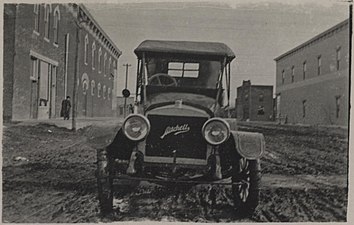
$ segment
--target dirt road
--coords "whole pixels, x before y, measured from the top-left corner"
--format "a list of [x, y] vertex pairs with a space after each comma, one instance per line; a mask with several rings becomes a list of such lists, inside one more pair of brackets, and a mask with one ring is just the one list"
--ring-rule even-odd
[[[32, 126], [5, 124], [3, 139], [3, 222], [81, 222], [140, 221], [144, 220], [200, 222], [265, 221], [345, 221], [347, 209], [347, 134], [345, 130], [337, 129], [268, 126], [243, 124], [239, 129], [264, 133], [267, 146], [265, 155], [262, 161], [263, 172], [261, 202], [256, 213], [252, 218], [240, 219], [233, 212], [229, 189], [218, 187], [212, 190], [210, 185], [199, 185], [186, 189], [181, 187], [169, 188], [145, 182], [128, 186], [116, 184], [117, 192], [114, 201], [114, 206], [117, 213], [110, 218], [100, 218], [96, 196], [96, 182], [95, 177], [96, 147], [105, 145], [112, 139], [115, 127], [89, 127], [74, 133], [64, 129], [43, 124]], [[210, 199], [210, 191], [216, 192], [216, 202]]]

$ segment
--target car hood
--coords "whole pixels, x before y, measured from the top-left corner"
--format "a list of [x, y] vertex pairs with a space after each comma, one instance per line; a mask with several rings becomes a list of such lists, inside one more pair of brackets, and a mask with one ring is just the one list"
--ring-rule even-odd
[[[168, 108], [190, 109], [194, 108], [197, 110], [201, 110], [208, 114], [212, 116], [215, 109], [215, 99], [203, 95], [187, 93], [167, 92], [169, 93], [161, 93], [150, 96], [147, 102], [147, 112], [157, 108], [168, 106]], [[183, 104], [179, 105], [175, 102], [180, 100]]]

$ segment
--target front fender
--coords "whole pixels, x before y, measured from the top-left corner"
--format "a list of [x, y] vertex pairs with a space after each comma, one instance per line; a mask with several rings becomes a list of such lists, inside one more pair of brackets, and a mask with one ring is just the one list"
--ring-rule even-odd
[[252, 160], [260, 158], [263, 154], [265, 149], [265, 142], [263, 134], [250, 132], [235, 131], [231, 131], [231, 134], [233, 138], [237, 152], [243, 157]]
[[115, 137], [111, 143], [106, 147], [107, 149], [108, 154], [114, 158], [120, 159], [123, 160], [129, 160], [132, 152], [135, 146], [136, 146], [136, 142], [132, 141], [125, 136], [121, 128], [120, 127]]

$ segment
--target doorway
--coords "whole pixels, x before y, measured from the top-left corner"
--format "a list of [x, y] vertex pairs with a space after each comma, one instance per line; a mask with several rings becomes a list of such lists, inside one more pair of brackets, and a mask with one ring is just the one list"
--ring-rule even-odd
[[41, 61], [40, 62], [40, 68], [39, 77], [38, 102], [38, 119], [49, 119], [50, 100], [49, 99], [49, 89], [50, 75], [49, 77], [50, 68], [48, 63]]

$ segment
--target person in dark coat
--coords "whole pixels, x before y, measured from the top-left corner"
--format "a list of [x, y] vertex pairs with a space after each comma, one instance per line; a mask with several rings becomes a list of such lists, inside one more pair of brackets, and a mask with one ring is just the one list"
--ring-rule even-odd
[[62, 118], [63, 116], [65, 121], [66, 119], [69, 120], [70, 114], [71, 104], [70, 100], [70, 96], [67, 96], [66, 99], [65, 98], [62, 102], [61, 115]]

